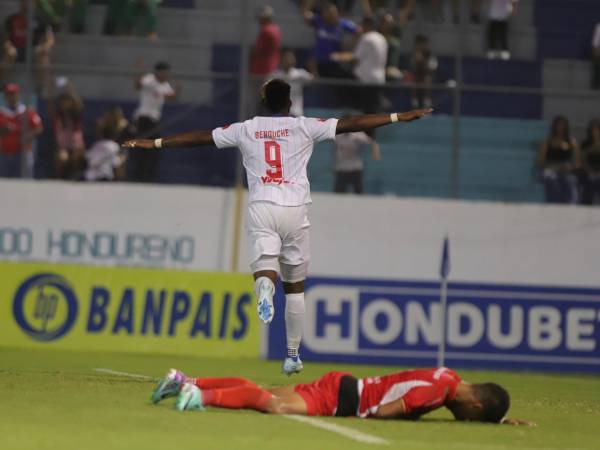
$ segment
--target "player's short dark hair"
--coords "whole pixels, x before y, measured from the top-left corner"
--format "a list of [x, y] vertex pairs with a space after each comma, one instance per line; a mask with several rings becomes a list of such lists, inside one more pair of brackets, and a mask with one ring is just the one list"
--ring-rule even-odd
[[508, 392], [500, 385], [493, 383], [485, 383], [481, 384], [474, 384], [473, 389], [476, 397], [482, 405], [480, 421], [487, 422], [499, 423], [505, 417], [510, 405], [510, 398]]
[[289, 84], [283, 80], [278, 78], [268, 81], [262, 88], [262, 101], [264, 106], [272, 113], [278, 113], [286, 109], [290, 102], [290, 96], [291, 88]]
[[169, 63], [162, 61], [161, 62], [157, 62], [154, 67], [154, 69], [156, 72], [161, 71], [165, 71], [170, 70], [171, 67]]

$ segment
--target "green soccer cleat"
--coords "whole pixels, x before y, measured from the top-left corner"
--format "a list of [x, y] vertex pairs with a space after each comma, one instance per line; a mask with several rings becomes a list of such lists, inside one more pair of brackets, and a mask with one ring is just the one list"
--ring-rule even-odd
[[179, 394], [180, 391], [187, 380], [187, 378], [182, 372], [171, 368], [164, 378], [159, 381], [152, 394], [151, 400], [155, 404], [169, 397], [174, 397]]
[[195, 384], [189, 383], [185, 383], [179, 394], [175, 404], [175, 408], [179, 411], [205, 411], [205, 408], [203, 404], [203, 399], [202, 392]]

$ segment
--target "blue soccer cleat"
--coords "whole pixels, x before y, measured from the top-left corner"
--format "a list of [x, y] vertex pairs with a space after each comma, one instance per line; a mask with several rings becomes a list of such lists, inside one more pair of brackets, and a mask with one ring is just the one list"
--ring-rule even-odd
[[179, 411], [205, 411], [205, 408], [203, 404], [203, 399], [202, 392], [195, 384], [191, 383], [185, 383], [179, 394], [175, 404], [175, 408]]
[[303, 364], [299, 357], [291, 358], [293, 357], [287, 357], [284, 361], [282, 367], [282, 373], [283, 373], [289, 376], [296, 373], [300, 373], [303, 369]]
[[273, 304], [274, 288], [273, 284], [271, 282], [263, 281], [260, 285], [258, 289], [258, 303], [257, 305], [258, 315], [261, 321], [266, 324], [270, 324], [274, 317], [274, 308]]
[[181, 371], [174, 369], [170, 369], [164, 378], [159, 381], [152, 394], [151, 400], [155, 404], [167, 398], [178, 395], [182, 387], [187, 380], [187, 377]]

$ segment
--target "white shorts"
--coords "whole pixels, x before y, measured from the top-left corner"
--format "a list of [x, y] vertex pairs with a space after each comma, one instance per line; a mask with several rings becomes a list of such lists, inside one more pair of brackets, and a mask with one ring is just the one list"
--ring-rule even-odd
[[250, 245], [250, 266], [253, 273], [263, 270], [271, 270], [280, 272], [282, 280], [288, 282], [295, 282], [303, 280], [306, 276], [310, 256], [309, 241], [309, 226], [308, 213], [309, 205], [293, 206], [282, 206], [267, 202], [253, 202], [249, 204], [246, 226]]

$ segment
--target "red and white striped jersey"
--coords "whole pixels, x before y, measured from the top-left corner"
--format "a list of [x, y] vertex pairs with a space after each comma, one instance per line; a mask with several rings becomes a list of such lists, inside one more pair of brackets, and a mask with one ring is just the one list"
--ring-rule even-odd
[[270, 202], [283, 206], [299, 206], [311, 202], [309, 181], [307, 175], [307, 166], [313, 150], [314, 143], [335, 138], [338, 119], [321, 119], [301, 117], [296, 118], [286, 116], [264, 117], [259, 116], [246, 121], [214, 129], [212, 133], [213, 139], [218, 148], [238, 147], [242, 153], [244, 166], [247, 172], [249, 191], [249, 202], [264, 201]]
[[399, 399], [403, 399], [405, 407], [405, 416], [416, 418], [440, 407], [454, 399], [458, 385], [461, 381], [460, 377], [453, 371], [444, 367], [440, 368], [404, 371], [380, 377], [370, 377], [359, 380], [359, 393], [360, 397], [359, 412], [359, 417], [367, 417], [375, 415], [380, 407]]

